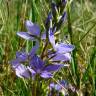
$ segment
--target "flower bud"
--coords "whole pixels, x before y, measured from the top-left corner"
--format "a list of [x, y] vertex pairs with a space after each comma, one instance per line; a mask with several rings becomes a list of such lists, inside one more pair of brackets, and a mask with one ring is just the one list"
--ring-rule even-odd
[[52, 8], [52, 13], [55, 21], [56, 19], [57, 21], [57, 17], [58, 11], [57, 6], [55, 2], [52, 2], [51, 6]]
[[60, 8], [60, 13], [62, 14], [66, 5], [67, 1], [68, 0], [60, 0], [60, 2], [58, 4], [59, 10]]
[[61, 17], [57, 24], [54, 25], [53, 29], [56, 28], [55, 32], [59, 30], [66, 18], [66, 12], [64, 12], [64, 13]]
[[48, 16], [46, 20], [45, 25], [46, 29], [49, 30], [51, 19], [52, 21], [52, 12], [49, 12]]

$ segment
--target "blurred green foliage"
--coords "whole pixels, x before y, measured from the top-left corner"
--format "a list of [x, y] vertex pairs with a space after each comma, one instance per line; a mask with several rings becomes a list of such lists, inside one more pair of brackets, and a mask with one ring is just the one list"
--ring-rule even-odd
[[[25, 25], [24, 24], [25, 20], [29, 19], [34, 22], [39, 24], [41, 28], [42, 33], [43, 32], [45, 28], [44, 27], [45, 18], [46, 18], [48, 13], [50, 9], [50, 6], [51, 0], [0, 0], [0, 96], [31, 96], [31, 90], [30, 86], [26, 86], [26, 81], [24, 81], [20, 79], [16, 79], [16, 77], [12, 71], [10, 67], [9, 62], [15, 55], [16, 51], [21, 49], [23, 46], [23, 48], [27, 45], [26, 49], [29, 46], [31, 49], [32, 43], [28, 42], [28, 43], [24, 40], [18, 37], [17, 38], [16, 32], [21, 31], [26, 31]], [[73, 2], [69, 5], [70, 9], [70, 13], [69, 11], [71, 25], [70, 26], [72, 29], [72, 37], [73, 43], [76, 47], [72, 61], [69, 68], [67, 69], [62, 70], [61, 74], [63, 75], [62, 77], [63, 79], [67, 79], [73, 86], [75, 86], [78, 91], [78, 96], [96, 96], [96, 0], [69, 0]], [[70, 36], [68, 28], [68, 20], [66, 20], [60, 31], [61, 31], [61, 35], [62, 41], [65, 40], [64, 36], [68, 34], [68, 40], [70, 40]], [[75, 94], [76, 93], [69, 92], [70, 96], [74, 96]], [[65, 9], [67, 10], [68, 5]], [[59, 75], [56, 77], [60, 78]], [[58, 0], [54, 0], [57, 1], [58, 3]]]

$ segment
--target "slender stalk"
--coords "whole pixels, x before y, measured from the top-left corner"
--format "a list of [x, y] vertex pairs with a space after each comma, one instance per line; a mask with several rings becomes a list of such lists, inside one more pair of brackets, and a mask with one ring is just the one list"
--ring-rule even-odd
[[41, 59], [43, 59], [44, 55], [45, 52], [49, 42], [47, 38], [46, 41], [46, 42], [41, 55]]
[[50, 27], [47, 31], [46, 29], [46, 42], [42, 52], [41, 57], [43, 59], [44, 54], [47, 49], [47, 47], [49, 43], [49, 31], [51, 27], [52, 29], [52, 21], [50, 19]]
[[96, 22], [94, 22], [94, 23], [89, 29], [81, 38], [77, 43], [81, 42], [87, 35], [87, 33], [88, 35], [90, 31], [96, 26]]
[[33, 82], [32, 87], [32, 96], [36, 96], [37, 85], [37, 81], [36, 78]]

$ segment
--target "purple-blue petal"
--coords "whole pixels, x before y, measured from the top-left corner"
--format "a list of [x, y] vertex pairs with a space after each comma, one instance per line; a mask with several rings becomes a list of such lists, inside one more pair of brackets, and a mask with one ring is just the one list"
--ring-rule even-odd
[[11, 61], [10, 64], [11, 64], [13, 69], [15, 69], [19, 64], [20, 66], [20, 63], [18, 59], [15, 59]]
[[62, 61], [63, 62], [71, 60], [71, 54], [69, 53], [62, 54], [60, 53], [55, 54], [57, 53], [53, 54], [53, 59], [52, 57], [51, 61]]
[[27, 20], [25, 24], [29, 34], [32, 35], [40, 36], [40, 27], [36, 24], [32, 23], [31, 21]]
[[40, 70], [42, 70], [43, 66], [44, 68], [44, 63], [41, 59], [41, 58], [36, 55], [34, 55], [30, 61], [30, 67], [34, 68], [35, 71]]
[[58, 84], [51, 83], [50, 86], [51, 91], [53, 89], [54, 89], [58, 91], [59, 91], [63, 88]]
[[16, 51], [16, 58], [21, 62], [23, 62], [27, 60], [28, 58], [28, 56], [26, 52], [22, 52], [18, 51], [17, 53]]
[[37, 50], [38, 50], [39, 46], [39, 42], [37, 41], [35, 46], [33, 46], [33, 47], [29, 53], [29, 55], [31, 58], [35, 55]]
[[36, 73], [32, 68], [28, 67], [27, 68], [30, 72], [33, 77], [34, 75], [35, 77]]
[[23, 38], [23, 39], [30, 40], [34, 40], [34, 36], [33, 38], [30, 34], [27, 33], [29, 32], [17, 32], [17, 35]]
[[26, 67], [27, 66], [25, 66], [21, 64], [14, 69], [16, 73], [17, 76], [21, 78], [24, 78], [22, 77], [26, 78], [30, 78], [30, 76], [29, 72]]
[[67, 53], [72, 51], [72, 50], [76, 47], [70, 44], [60, 43], [61, 44], [56, 44], [55, 49], [58, 53]]
[[53, 47], [55, 46], [55, 38], [51, 28], [49, 30], [49, 40]]
[[46, 25], [47, 27], [49, 22], [50, 24], [50, 20], [52, 20], [52, 12], [49, 12], [48, 16], [45, 23]]
[[59, 91], [63, 88], [58, 84], [56, 84], [55, 86], [55, 90]]
[[44, 71], [39, 75], [43, 78], [52, 78], [54, 76], [49, 72]]
[[55, 84], [54, 83], [50, 83], [50, 88], [54, 88]]
[[65, 66], [62, 64], [52, 64], [47, 66], [42, 70], [49, 72], [54, 72], [59, 70], [61, 68]]

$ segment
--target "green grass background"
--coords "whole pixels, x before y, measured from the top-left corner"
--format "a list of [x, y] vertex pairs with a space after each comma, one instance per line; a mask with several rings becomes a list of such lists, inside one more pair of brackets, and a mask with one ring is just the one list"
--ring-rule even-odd
[[[0, 0], [0, 96], [31, 96], [31, 88], [30, 81], [22, 80], [18, 78], [15, 77], [14, 73], [13, 73], [9, 64], [9, 61], [13, 59], [15, 56], [16, 51], [21, 49], [21, 48], [26, 46], [26, 49], [30, 49], [28, 48], [33, 44], [27, 42], [23, 39], [19, 38], [16, 34], [16, 32], [21, 31], [26, 31], [25, 25], [24, 24], [25, 20], [29, 19], [34, 22], [35, 22], [40, 25], [42, 33], [44, 30], [44, 23], [48, 13], [50, 9], [50, 6], [51, 0]], [[64, 71], [63, 69], [63, 77], [68, 80], [71, 84], [75, 86], [78, 91], [78, 96], [96, 96], [96, 0], [72, 0], [72, 1], [68, 15], [70, 18], [67, 19], [61, 29], [61, 37], [63, 41], [64, 39], [64, 35], [68, 35], [72, 40], [70, 42], [74, 44], [76, 47], [72, 55], [72, 62], [70, 63], [70, 67]], [[70, 92], [70, 96], [76, 96], [75, 94]], [[70, 21], [71, 25], [67, 25]], [[69, 27], [70, 28], [72, 29], [70, 31]]]

